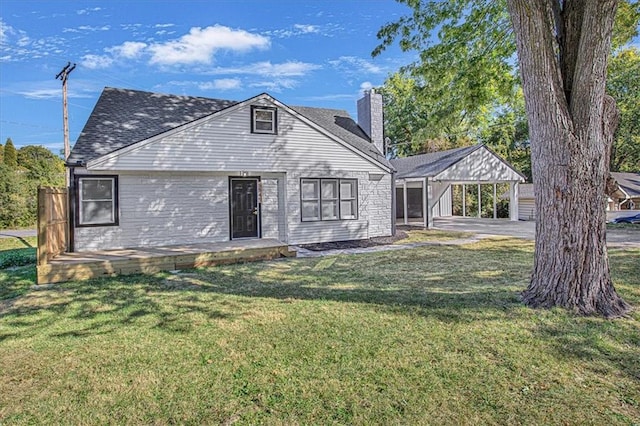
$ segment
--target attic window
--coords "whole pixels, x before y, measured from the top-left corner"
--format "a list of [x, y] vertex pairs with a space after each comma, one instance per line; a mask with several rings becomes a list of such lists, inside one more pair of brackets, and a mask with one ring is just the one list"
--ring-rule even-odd
[[251, 109], [251, 129], [252, 133], [277, 134], [277, 108], [266, 107], [252, 106]]

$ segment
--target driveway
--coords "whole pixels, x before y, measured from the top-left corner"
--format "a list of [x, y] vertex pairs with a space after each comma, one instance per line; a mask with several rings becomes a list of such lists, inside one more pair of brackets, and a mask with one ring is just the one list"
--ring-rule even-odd
[[[507, 219], [486, 219], [455, 217], [448, 217], [446, 218], [434, 218], [434, 228], [438, 229], [447, 230], [469, 232], [484, 235], [499, 235], [510, 236], [533, 240], [535, 239], [535, 222], [531, 221], [511, 221]], [[633, 229], [609, 229], [607, 232], [607, 245], [610, 247], [629, 247], [640, 248], [640, 226], [638, 230]]]

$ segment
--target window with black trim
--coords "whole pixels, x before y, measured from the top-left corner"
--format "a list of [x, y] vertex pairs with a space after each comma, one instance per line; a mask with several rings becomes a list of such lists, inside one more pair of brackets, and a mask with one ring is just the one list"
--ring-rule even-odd
[[357, 219], [357, 179], [302, 178], [301, 181], [301, 221], [308, 221], [343, 220]]
[[252, 133], [277, 134], [277, 108], [268, 107], [252, 106], [251, 109], [251, 129]]
[[118, 180], [117, 176], [76, 176], [77, 203], [76, 210], [77, 226], [101, 226], [118, 225]]

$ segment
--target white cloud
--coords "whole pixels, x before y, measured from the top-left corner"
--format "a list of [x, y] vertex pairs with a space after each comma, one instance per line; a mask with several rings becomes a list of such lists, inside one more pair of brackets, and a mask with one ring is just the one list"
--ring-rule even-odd
[[92, 12], [103, 10], [101, 7], [96, 7], [92, 8], [89, 8], [77, 10], [76, 12], [78, 15], [82, 15], [89, 14]]
[[261, 88], [271, 92], [280, 92], [284, 89], [291, 89], [295, 88], [298, 84], [296, 80], [290, 79], [275, 79], [270, 81], [257, 82], [249, 85], [252, 87]]
[[52, 88], [50, 89], [38, 89], [23, 91], [18, 93], [25, 97], [31, 99], [42, 99], [57, 98], [61, 97], [61, 88]]
[[16, 43], [19, 47], [23, 47], [29, 45], [31, 41], [29, 37], [25, 35], [22, 35], [18, 41]]
[[380, 74], [386, 72], [379, 66], [375, 65], [369, 61], [364, 59], [352, 56], [342, 56], [335, 60], [329, 61], [330, 64], [339, 69], [345, 69], [355, 71], [359, 73]]
[[[42, 81], [21, 81], [10, 84], [8, 88], [2, 90], [7, 92], [23, 96], [30, 99], [58, 99], [62, 97], [62, 89], [59, 81], [52, 80]], [[73, 84], [69, 86], [68, 93], [69, 98], [95, 98], [96, 94], [100, 92], [103, 87], [98, 87], [96, 83], [92, 81], [80, 79], [74, 79]], [[74, 107], [87, 108], [84, 106], [80, 106], [74, 103]]]
[[120, 57], [124, 58], [131, 59], [138, 57], [142, 54], [144, 50], [147, 46], [147, 44], [142, 42], [134, 42], [128, 41], [120, 45], [105, 49], [108, 52], [112, 54], [116, 57]]
[[47, 56], [51, 54], [56, 54], [67, 45], [67, 40], [61, 37], [49, 37], [38, 39], [33, 39], [27, 35], [25, 31], [17, 29], [7, 24], [0, 16], [0, 52], [3, 62], [30, 60]]
[[80, 64], [84, 67], [91, 69], [97, 69], [106, 68], [112, 65], [114, 61], [112, 57], [105, 55], [97, 55], [89, 54], [83, 56]]
[[110, 25], [96, 26], [83, 25], [76, 28], [63, 28], [62, 32], [65, 33], [70, 32], [72, 33], [87, 32], [110, 31]]
[[317, 102], [322, 101], [322, 102], [327, 101], [335, 101], [354, 100], [354, 94], [326, 94], [328, 95], [312, 96], [308, 96], [303, 99], [307, 101]]
[[296, 61], [291, 61], [277, 64], [273, 64], [269, 61], [264, 61], [250, 64], [242, 67], [222, 67], [216, 68], [207, 72], [209, 74], [247, 74], [258, 75], [268, 77], [288, 77], [303, 76], [322, 67], [319, 65]]
[[105, 25], [100, 27], [96, 27], [87, 25], [83, 25], [78, 27], [78, 30], [85, 31], [95, 32], [98, 31], [107, 31], [111, 28], [110, 27], [109, 25]]
[[241, 80], [233, 78], [229, 78], [227, 79], [218, 79], [211, 82], [207, 82], [198, 84], [199, 89], [204, 90], [221, 90], [219, 91], [238, 89], [241, 87]]
[[268, 76], [302, 76], [313, 70], [320, 68], [320, 66], [313, 64], [295, 61], [292, 61], [279, 64], [273, 64], [268, 61], [261, 62], [251, 65], [255, 70], [256, 74]]
[[292, 27], [267, 31], [263, 33], [278, 38], [287, 38], [312, 34], [315, 34], [326, 37], [332, 37], [333, 33], [345, 31], [344, 29], [335, 24], [329, 24], [331, 23], [320, 26], [309, 24], [294, 24]]
[[154, 28], [166, 28], [175, 26], [175, 24], [168, 23], [166, 24], [156, 24], [155, 23]]
[[370, 81], [366, 81], [360, 84], [360, 94], [362, 95], [364, 91], [370, 90], [374, 87], [372, 83]]
[[9, 36], [14, 34], [16, 33], [13, 27], [5, 23], [1, 17], [0, 18], [0, 45], [3, 45], [8, 42]]
[[191, 28], [190, 32], [176, 40], [150, 45], [149, 49], [152, 54], [151, 63], [168, 65], [201, 63], [210, 65], [216, 52], [220, 50], [243, 51], [254, 49], [263, 49], [269, 47], [270, 43], [269, 38], [242, 30], [234, 30], [228, 27], [216, 25], [202, 29], [198, 27]]
[[304, 34], [313, 33], [317, 33], [319, 32], [319, 28], [317, 26], [313, 25], [294, 24], [294, 28]]

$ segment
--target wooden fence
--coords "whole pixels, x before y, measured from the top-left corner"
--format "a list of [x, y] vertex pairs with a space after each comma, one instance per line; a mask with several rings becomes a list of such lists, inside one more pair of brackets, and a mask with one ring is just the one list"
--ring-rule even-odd
[[44, 265], [48, 263], [51, 258], [67, 250], [69, 237], [68, 234], [68, 193], [67, 189], [61, 188], [43, 187], [38, 189], [38, 217], [37, 221], [38, 231], [37, 258], [37, 265]]

